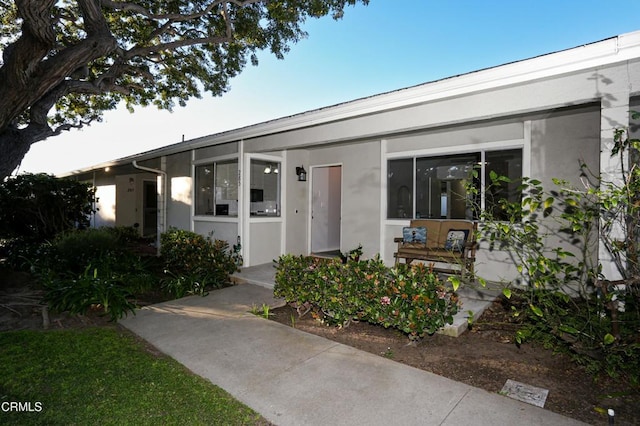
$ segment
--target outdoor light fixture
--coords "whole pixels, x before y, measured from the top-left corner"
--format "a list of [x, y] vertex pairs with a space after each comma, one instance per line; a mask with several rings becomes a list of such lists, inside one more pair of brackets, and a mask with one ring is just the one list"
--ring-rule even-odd
[[270, 174], [272, 173], [277, 174], [279, 173], [279, 169], [277, 163], [274, 167], [272, 164], [268, 164], [265, 168], [264, 170], [264, 174]]
[[299, 181], [303, 182], [307, 180], [307, 173], [302, 165], [301, 167], [296, 167], [296, 173], [298, 177], [298, 181]]

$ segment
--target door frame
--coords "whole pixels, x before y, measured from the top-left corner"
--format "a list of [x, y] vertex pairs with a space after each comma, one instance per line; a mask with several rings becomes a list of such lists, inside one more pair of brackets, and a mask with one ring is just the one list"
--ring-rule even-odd
[[313, 253], [312, 249], [313, 245], [313, 201], [314, 179], [314, 172], [318, 169], [334, 167], [340, 167], [340, 212], [339, 235], [339, 245], [338, 249], [342, 250], [343, 231], [342, 224], [344, 184], [344, 168], [343, 163], [328, 163], [326, 164], [310, 165], [309, 177], [308, 210], [308, 227], [307, 225], [308, 233], [307, 238], [308, 244], [307, 251], [309, 254]]

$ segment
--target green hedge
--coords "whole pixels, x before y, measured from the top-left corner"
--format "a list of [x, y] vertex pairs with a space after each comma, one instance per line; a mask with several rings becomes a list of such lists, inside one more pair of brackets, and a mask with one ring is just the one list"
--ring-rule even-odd
[[230, 284], [230, 275], [237, 270], [237, 260], [236, 255], [230, 248], [226, 241], [203, 236], [194, 232], [173, 228], [161, 235], [161, 257], [164, 264], [164, 271], [165, 277], [162, 281], [162, 287], [173, 296], [178, 298], [192, 294], [207, 295], [207, 289], [214, 288], [220, 288]]
[[398, 329], [413, 339], [432, 334], [447, 324], [453, 324], [453, 317], [459, 310], [457, 294], [451, 289], [424, 265], [409, 265], [401, 264], [394, 268], [387, 268], [379, 258], [362, 261], [349, 260], [345, 265], [339, 260], [327, 260], [301, 256], [285, 255], [278, 258], [274, 294], [285, 299], [288, 303], [310, 309], [330, 323], [345, 326], [355, 319]]

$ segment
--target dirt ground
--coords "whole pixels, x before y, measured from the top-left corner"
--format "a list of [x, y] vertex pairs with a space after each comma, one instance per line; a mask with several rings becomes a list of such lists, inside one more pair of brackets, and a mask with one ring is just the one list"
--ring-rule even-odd
[[429, 336], [417, 343], [410, 343], [406, 336], [395, 330], [364, 323], [354, 323], [343, 329], [328, 326], [312, 318], [310, 313], [299, 319], [296, 310], [288, 306], [272, 310], [272, 320], [387, 358], [492, 392], [499, 393], [508, 379], [550, 390], [544, 408], [595, 425], [607, 424], [606, 409], [615, 409], [615, 425], [640, 425], [640, 389], [633, 390], [621, 380], [614, 380], [604, 377], [596, 381], [582, 368], [572, 363], [568, 356], [554, 353], [534, 344], [524, 344], [519, 347], [512, 341], [514, 326], [509, 323], [509, 316], [501, 303], [497, 300], [475, 323], [471, 329], [457, 338], [440, 335]]
[[[411, 345], [401, 332], [364, 323], [354, 323], [342, 329], [327, 326], [307, 315], [299, 319], [296, 311], [288, 306], [272, 310], [271, 319], [326, 338], [477, 387], [493, 392], [500, 392], [507, 379], [550, 390], [544, 408], [595, 425], [607, 424], [606, 409], [612, 408], [616, 411], [615, 425], [640, 425], [640, 389], [630, 389], [623, 379], [615, 380], [603, 377], [596, 381], [582, 368], [573, 364], [566, 355], [556, 354], [539, 346], [528, 344], [517, 347], [512, 339], [514, 329], [502, 304], [496, 301], [475, 323], [473, 328], [456, 338], [436, 334]], [[43, 329], [43, 320], [40, 290], [31, 284], [29, 274], [11, 272], [9, 276], [4, 269], [0, 281], [0, 332], [21, 329]], [[74, 316], [50, 312], [48, 329], [75, 328], [92, 326], [109, 327], [118, 326], [96, 312], [90, 312], [83, 316]], [[141, 304], [160, 302], [151, 296], [151, 300], [140, 300]]]

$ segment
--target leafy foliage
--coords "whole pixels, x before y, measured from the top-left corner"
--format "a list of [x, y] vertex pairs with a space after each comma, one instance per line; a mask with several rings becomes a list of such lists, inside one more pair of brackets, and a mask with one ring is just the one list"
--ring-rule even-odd
[[344, 264], [339, 260], [324, 260], [310, 257], [286, 255], [280, 257], [277, 263], [276, 279], [274, 294], [295, 305], [301, 315], [312, 310], [317, 317], [332, 324], [347, 326], [351, 321], [359, 320], [399, 329], [413, 339], [432, 334], [445, 325], [453, 323], [453, 316], [458, 310], [457, 295], [443, 283], [425, 266], [400, 264], [394, 269], [387, 268], [379, 258], [362, 261], [349, 260]]
[[[553, 179], [554, 188], [546, 191], [539, 180], [524, 177], [520, 186], [523, 196], [522, 203], [500, 200], [501, 211], [506, 212], [507, 220], [497, 220], [490, 211], [478, 212], [482, 220], [481, 232], [490, 249], [500, 249], [511, 255], [521, 275], [524, 292], [518, 292], [518, 302], [513, 304], [514, 315], [521, 317], [522, 325], [516, 336], [516, 342], [521, 343], [528, 339], [543, 341], [546, 345], [571, 352], [576, 360], [587, 365], [594, 372], [604, 371], [612, 376], [624, 374], [636, 383], [640, 382], [640, 342], [637, 337], [640, 326], [640, 282], [638, 232], [640, 228], [640, 175], [638, 150], [640, 141], [630, 139], [627, 130], [616, 131], [612, 155], [620, 156], [621, 164], [626, 164], [626, 155], [630, 160], [628, 171], [623, 167], [620, 180], [607, 181], [591, 173], [586, 167], [582, 166], [583, 188], [575, 187], [565, 180]], [[600, 243], [607, 249], [623, 279], [613, 281], [604, 275], [597, 251]], [[492, 173], [489, 187], [500, 185], [509, 179]], [[502, 293], [508, 298], [513, 297], [509, 282]], [[588, 175], [597, 181], [589, 185]]]
[[342, 17], [345, 7], [360, 2], [367, 5], [368, 0], [295, 0], [279, 1], [257, 0], [231, 1], [209, 0], [181, 1], [166, 0], [128, 2], [56, 1], [0, 1], [0, 49], [3, 53], [3, 61], [0, 65], [0, 179], [14, 170], [31, 144], [73, 128], [78, 128], [102, 118], [103, 111], [114, 109], [122, 102], [131, 112], [136, 105], [151, 105], [170, 110], [176, 105], [184, 106], [189, 99], [207, 92], [219, 97], [229, 89], [229, 81], [243, 70], [247, 63], [258, 65], [258, 51], [268, 50], [278, 58], [283, 58], [293, 44], [307, 36], [300, 26], [307, 19], [330, 15], [335, 19]]
[[237, 270], [235, 252], [230, 251], [227, 241], [208, 238], [193, 232], [174, 228], [161, 235], [161, 254], [164, 264], [165, 277], [163, 281], [163, 286], [169, 293], [178, 298], [190, 294], [206, 295], [209, 288], [218, 288], [228, 285], [230, 279], [229, 275]]
[[125, 315], [129, 312], [134, 313], [136, 306], [133, 300], [133, 294], [129, 289], [126, 281], [128, 274], [121, 275], [115, 274], [108, 270], [104, 262], [100, 268], [88, 266], [79, 277], [65, 279], [52, 276], [44, 281], [46, 292], [44, 300], [51, 308], [59, 312], [68, 312], [72, 314], [84, 314], [94, 307], [100, 308], [114, 321]]
[[133, 254], [122, 242], [123, 234], [111, 228], [94, 228], [61, 234], [52, 243], [43, 245], [38, 255], [32, 262], [33, 269], [39, 277], [45, 289], [44, 300], [53, 310], [75, 314], [85, 314], [89, 309], [99, 308], [112, 319], [116, 320], [135, 309], [135, 295], [149, 290], [153, 285], [153, 278], [142, 258]]
[[42, 241], [51, 238], [64, 231], [88, 226], [94, 200], [95, 192], [90, 185], [69, 179], [59, 179], [51, 175], [41, 174], [22, 174], [6, 180], [0, 184], [0, 238], [16, 238], [29, 240]]

